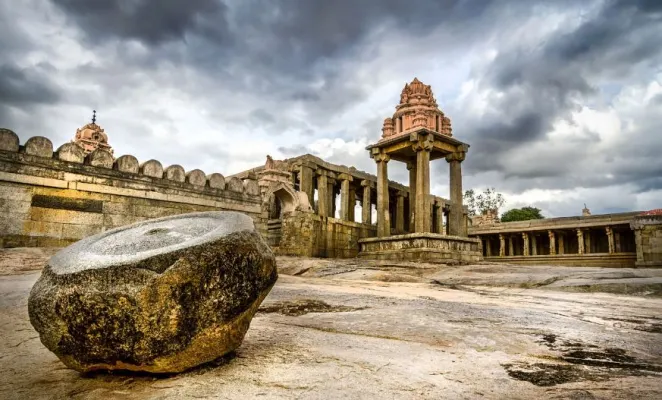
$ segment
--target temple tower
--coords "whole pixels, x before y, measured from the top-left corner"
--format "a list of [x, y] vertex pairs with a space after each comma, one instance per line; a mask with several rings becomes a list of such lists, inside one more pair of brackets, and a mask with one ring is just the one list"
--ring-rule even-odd
[[[465, 159], [470, 145], [453, 138], [450, 120], [439, 108], [429, 85], [424, 84], [415, 78], [411, 83], [405, 85], [401, 93], [400, 100], [392, 117], [384, 120], [381, 137], [376, 143], [366, 147], [377, 166], [377, 237], [359, 239], [359, 257], [392, 260], [416, 260], [436, 262], [459, 261], [473, 262], [481, 260], [480, 241], [468, 237], [463, 205], [461, 162]], [[392, 160], [406, 163], [409, 174], [410, 233], [391, 235], [391, 208], [389, 204], [388, 173], [388, 163]], [[449, 163], [450, 177], [450, 202], [434, 202], [430, 192], [430, 162], [437, 159], [444, 159]], [[447, 235], [441, 232], [441, 215], [448, 205], [448, 224]], [[398, 200], [395, 228], [402, 231], [402, 203]]]
[[72, 142], [83, 148], [86, 155], [98, 148], [103, 149], [113, 154], [113, 150], [108, 141], [108, 137], [103, 128], [96, 124], [96, 112], [94, 109], [93, 113], [92, 122], [85, 125], [77, 130], [74, 139]]

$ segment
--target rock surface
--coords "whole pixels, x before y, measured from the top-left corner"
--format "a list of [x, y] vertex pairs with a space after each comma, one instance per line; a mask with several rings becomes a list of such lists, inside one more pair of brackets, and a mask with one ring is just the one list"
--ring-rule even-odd
[[206, 212], [180, 215], [147, 221], [105, 232], [82, 240], [60, 251], [51, 258], [31, 291], [28, 303], [30, 322], [39, 333], [42, 343], [69, 367], [84, 372], [96, 370], [126, 370], [156, 373], [175, 373], [215, 359], [237, 348], [241, 343], [253, 316], [277, 279], [275, 258], [263, 239], [256, 233], [251, 217], [235, 212]]

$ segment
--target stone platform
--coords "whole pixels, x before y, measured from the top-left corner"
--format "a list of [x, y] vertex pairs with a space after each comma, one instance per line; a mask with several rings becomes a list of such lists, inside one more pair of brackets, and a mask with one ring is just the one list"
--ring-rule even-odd
[[470, 238], [430, 233], [410, 233], [412, 234], [396, 235], [385, 237], [368, 238], [359, 240], [360, 251], [357, 257], [368, 259], [403, 261], [447, 262], [449, 261], [476, 262], [482, 259], [479, 240]]

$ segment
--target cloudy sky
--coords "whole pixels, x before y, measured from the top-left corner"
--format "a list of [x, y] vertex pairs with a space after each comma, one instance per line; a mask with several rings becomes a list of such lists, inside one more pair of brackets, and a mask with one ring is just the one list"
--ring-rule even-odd
[[[585, 203], [596, 213], [662, 208], [662, 1], [383, 0], [159, 0], [0, 0], [0, 126], [15, 130], [24, 142], [29, 136], [46, 135], [57, 146], [72, 138], [77, 128], [88, 122], [95, 108], [117, 154], [132, 154], [142, 161], [154, 158], [167, 165], [175, 163], [227, 175], [262, 164], [267, 153], [278, 159], [308, 153], [373, 173], [376, 169], [364, 146], [379, 139], [382, 119], [392, 114], [403, 85], [416, 77], [431, 86], [441, 108], [452, 120], [454, 136], [472, 145], [463, 167], [465, 189], [493, 186], [507, 197], [506, 207], [539, 206], [547, 216], [577, 215]], [[434, 194], [448, 197], [448, 167], [443, 160], [433, 163], [432, 186]], [[406, 184], [406, 168], [391, 162], [390, 177]]]

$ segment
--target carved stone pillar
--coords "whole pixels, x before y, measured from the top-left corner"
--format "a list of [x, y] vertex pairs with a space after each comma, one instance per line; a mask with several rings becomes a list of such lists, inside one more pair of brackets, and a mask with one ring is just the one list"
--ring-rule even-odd
[[592, 235], [590, 229], [587, 229], [585, 233], [584, 234], [584, 238], [585, 248], [584, 253], [587, 254], [591, 253], [592, 252], [591, 239]]
[[621, 234], [619, 232], [615, 232], [613, 233], [614, 239], [614, 249], [616, 253], [618, 253], [622, 252]]
[[509, 256], [514, 256], [514, 248], [513, 237], [514, 236], [510, 235], [508, 237], [508, 241], [509, 247], [508, 245]]
[[409, 232], [415, 232], [415, 218], [416, 196], [416, 178], [417, 174], [416, 163], [408, 162], [407, 164], [407, 168], [409, 171], [409, 191], [410, 195], [409, 200], [409, 222]]
[[351, 203], [350, 194], [350, 184], [353, 180], [353, 177], [351, 175], [342, 173], [338, 177], [341, 182], [341, 211], [340, 215], [341, 219], [346, 221], [350, 221], [350, 206], [353, 210], [353, 206], [349, 203]]
[[436, 207], [435, 209], [436, 217], [436, 224], [437, 222], [436, 231], [440, 234], [444, 234], [443, 218], [444, 216], [444, 203], [441, 201], [437, 200], [435, 203]]
[[537, 254], [537, 248], [538, 244], [537, 241], [537, 237], [536, 233], [532, 233], [531, 236], [531, 248], [532, 252], [531, 255], [536, 256]]
[[486, 257], [490, 257], [492, 256], [491, 251], [491, 241], [489, 236], [486, 236], [485, 240], [486, 252]]
[[368, 224], [372, 224], [372, 188], [374, 187], [374, 183], [368, 180], [364, 180], [360, 183], [363, 188], [362, 209], [362, 223]]
[[607, 226], [605, 229], [607, 234], [608, 240], [608, 244], [609, 254], [613, 254], [615, 252], [614, 243], [614, 238], [613, 231], [611, 227]]
[[431, 232], [430, 203], [430, 153], [432, 149], [432, 142], [428, 140], [429, 136], [415, 143], [412, 147], [416, 154], [416, 186], [415, 207], [415, 232]]
[[349, 221], [351, 222], [355, 222], [355, 218], [356, 196], [356, 190], [354, 186], [350, 184], [349, 193], [349, 204], [350, 202], [349, 211]]
[[396, 191], [396, 202], [395, 229], [398, 234], [404, 233], [404, 222], [405, 212], [404, 203], [405, 193], [401, 191]]
[[523, 254], [524, 256], [528, 256], [530, 255], [529, 248], [529, 235], [527, 232], [523, 232], [522, 234], [523, 242]]
[[326, 217], [329, 215], [329, 207], [328, 200], [329, 202], [328, 188], [328, 184], [326, 171], [322, 170], [318, 170], [317, 173], [318, 199], [317, 208], [317, 212], [319, 216]]
[[505, 243], [505, 238], [503, 234], [499, 234], [499, 255], [500, 257], [504, 257], [506, 252]]
[[312, 165], [302, 164], [300, 168], [299, 178], [300, 182], [300, 191], [304, 192], [308, 197], [310, 205], [313, 206], [314, 204], [314, 170]]
[[389, 202], [388, 179], [388, 173], [387, 164], [391, 157], [386, 154], [377, 153], [372, 156], [377, 164], [377, 233], [378, 237], [385, 237], [390, 236], [390, 223]]
[[336, 189], [336, 183], [335, 174], [329, 172], [327, 177], [328, 213], [328, 217], [335, 218], [336, 210], [336, 203], [335, 201], [337, 192]]
[[447, 155], [446, 159], [450, 167], [450, 192], [451, 210], [448, 223], [449, 231], [449, 235], [461, 235], [462, 229], [463, 203], [461, 163], [465, 158], [466, 154], [463, 150]]
[[549, 254], [552, 255], [556, 255], [556, 247], [555, 234], [553, 231], [549, 230], [548, 232], [549, 240]]
[[564, 254], [565, 242], [565, 234], [563, 233], [559, 233], [558, 253], [559, 255], [563, 255]]
[[578, 247], [578, 254], [583, 255], [584, 253], [585, 246], [584, 239], [583, 230], [580, 228], [577, 229]]

